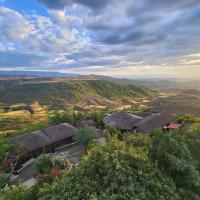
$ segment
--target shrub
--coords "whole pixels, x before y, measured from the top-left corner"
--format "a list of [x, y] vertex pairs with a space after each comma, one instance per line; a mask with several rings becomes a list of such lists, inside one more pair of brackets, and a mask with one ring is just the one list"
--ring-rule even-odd
[[96, 111], [92, 111], [92, 112], [88, 114], [87, 118], [90, 119], [94, 120], [96, 122], [97, 126], [98, 127], [102, 127], [104, 125], [103, 120], [103, 119], [105, 116], [105, 112]]
[[44, 174], [49, 173], [51, 168], [52, 168], [53, 165], [51, 160], [51, 156], [47, 154], [44, 154], [40, 155], [37, 159], [35, 163], [35, 167], [36, 173], [41, 174], [41, 173]]
[[187, 129], [182, 131], [179, 131], [180, 135], [183, 136], [184, 140], [185, 143], [187, 144], [190, 151], [194, 160], [197, 161], [199, 166], [200, 166], [200, 155], [199, 151], [200, 147], [200, 123], [195, 123], [197, 124], [194, 124]]
[[107, 126], [105, 133], [108, 138], [115, 136], [116, 137], [121, 140], [123, 139], [123, 133], [121, 131], [114, 127], [110, 126], [108, 128]]
[[193, 159], [190, 152], [187, 147], [187, 146], [184, 142], [184, 138], [174, 132], [172, 133], [164, 134], [160, 131], [156, 131], [153, 135], [152, 140], [150, 151], [150, 155], [153, 160], [157, 163], [160, 170], [165, 174], [172, 178], [175, 183], [178, 190], [183, 200], [184, 199], [199, 199], [200, 195], [200, 173], [198, 172], [196, 164]]
[[3, 161], [9, 153], [12, 147], [12, 146], [9, 139], [4, 137], [0, 137], [0, 163], [4, 162]]
[[96, 129], [93, 127], [84, 127], [86, 128], [82, 128], [78, 130], [77, 130], [73, 138], [79, 143], [82, 145], [86, 145], [92, 140], [96, 138]]
[[8, 174], [2, 173], [0, 173], [0, 189], [5, 187], [6, 185], [10, 183]]
[[125, 143], [115, 139], [111, 139], [109, 142], [102, 146], [98, 145], [90, 149], [86, 157], [82, 161], [76, 169], [66, 176], [56, 181], [51, 185], [46, 185], [40, 189], [39, 195], [41, 200], [54, 199], [58, 200], [67, 199], [76, 200], [80, 199], [84, 200], [93, 199], [109, 200], [118, 199], [147, 199], [152, 200], [159, 199], [164, 200], [177, 199], [176, 189], [171, 179], [160, 173], [148, 158], [146, 152], [140, 151], [139, 152], [131, 146], [127, 146]]
[[57, 155], [56, 157], [52, 159], [52, 162], [53, 166], [62, 170], [63, 169], [70, 168], [71, 163], [70, 162], [68, 158], [67, 158], [65, 153], [62, 154], [61, 152], [58, 157]]
[[37, 200], [38, 198], [38, 188], [35, 186], [31, 188], [25, 188], [17, 186], [17, 187], [15, 186], [13, 187], [9, 187], [4, 189], [0, 191], [0, 200]]
[[68, 112], [66, 112], [62, 110], [57, 110], [59, 111], [54, 111], [54, 112], [49, 118], [50, 124], [55, 125], [55, 124], [64, 123], [72, 123], [73, 125], [74, 121], [74, 115]]

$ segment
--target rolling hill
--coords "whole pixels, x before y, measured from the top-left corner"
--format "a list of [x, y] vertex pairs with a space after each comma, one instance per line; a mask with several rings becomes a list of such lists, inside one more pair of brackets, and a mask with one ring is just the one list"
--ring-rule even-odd
[[10, 104], [22, 103], [31, 104], [36, 101], [44, 105], [55, 106], [57, 107], [62, 106], [66, 106], [83, 102], [89, 98], [90, 98], [94, 101], [101, 102], [109, 102], [110, 100], [114, 101], [129, 100], [133, 100], [137, 98], [147, 98], [158, 93], [154, 90], [150, 89], [147, 87], [139, 85], [127, 84], [122, 84], [110, 81], [105, 80], [91, 79], [74, 79], [52, 78], [30, 78], [28, 79], [0, 80], [0, 102], [2, 103], [12, 105]]

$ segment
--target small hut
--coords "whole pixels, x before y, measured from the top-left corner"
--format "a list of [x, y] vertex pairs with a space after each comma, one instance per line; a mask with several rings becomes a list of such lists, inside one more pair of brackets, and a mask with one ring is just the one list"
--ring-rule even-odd
[[140, 121], [141, 122], [136, 123], [134, 128], [139, 132], [144, 133], [151, 133], [154, 129], [158, 128], [162, 128], [167, 125], [175, 121], [175, 118], [171, 115], [167, 113], [161, 113], [157, 114], [153, 114], [147, 117]]
[[115, 113], [111, 115], [106, 116], [103, 120], [104, 123], [106, 127], [111, 126], [112, 126], [122, 131], [126, 132], [132, 130], [136, 123], [137, 123], [144, 118], [143, 117], [135, 116], [137, 115], [132, 115], [124, 111], [116, 113]]

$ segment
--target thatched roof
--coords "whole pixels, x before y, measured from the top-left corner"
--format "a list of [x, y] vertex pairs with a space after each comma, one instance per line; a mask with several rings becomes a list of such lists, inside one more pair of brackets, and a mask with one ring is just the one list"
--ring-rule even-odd
[[138, 116], [128, 114], [127, 112], [121, 111], [123, 112], [119, 112], [111, 115], [106, 116], [103, 120], [103, 121], [106, 127], [107, 126], [112, 126], [121, 130], [130, 130], [134, 127], [136, 123], [140, 121], [143, 118]]
[[53, 143], [57, 142], [66, 138], [72, 137], [74, 133], [76, 130], [76, 128], [67, 123], [62, 123], [64, 124], [55, 125], [42, 130], [46, 136], [50, 139], [51, 143]]
[[151, 116], [151, 115], [155, 113], [149, 112], [139, 112], [141, 113], [137, 113], [137, 115], [144, 118], [147, 117]]
[[55, 143], [66, 138], [68, 138], [72, 137], [76, 130], [76, 128], [75, 128], [69, 124], [65, 123], [63, 124], [55, 125], [42, 130], [28, 133], [12, 138], [12, 142], [19, 148], [23, 149], [25, 151], [33, 151], [44, 147], [53, 143]]
[[92, 127], [96, 127], [96, 122], [93, 120], [79, 120], [81, 121], [77, 121], [75, 125], [77, 128]]
[[175, 121], [175, 118], [171, 115], [167, 113], [161, 113], [157, 114], [153, 114], [150, 116], [145, 118], [136, 124], [135, 127], [138, 131], [145, 133], [149, 133], [153, 131], [153, 130], [157, 128], [161, 128], [170, 123]]
[[32, 132], [25, 134], [12, 138], [13, 143], [22, 149], [22, 150], [27, 151], [33, 151], [42, 148], [42, 147], [51, 143], [50, 139], [41, 131], [34, 131], [36, 132]]

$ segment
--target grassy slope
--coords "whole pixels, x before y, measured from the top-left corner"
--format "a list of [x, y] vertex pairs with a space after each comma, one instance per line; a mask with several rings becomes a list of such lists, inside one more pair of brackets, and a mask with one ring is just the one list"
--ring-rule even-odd
[[154, 91], [142, 86], [117, 84], [113, 82], [102, 80], [78, 80], [80, 79], [72, 80], [62, 80], [54, 81], [50, 80], [46, 81], [40, 81], [36, 79], [31, 80], [24, 80], [20, 80], [6, 81], [0, 81], [0, 101], [7, 104], [24, 103], [30, 104], [36, 101], [46, 105], [61, 105], [65, 102], [71, 103], [78, 103], [84, 97], [88, 96], [92, 96], [101, 97], [109, 99], [118, 99], [140, 97], [146, 97], [150, 96], [156, 92]]

